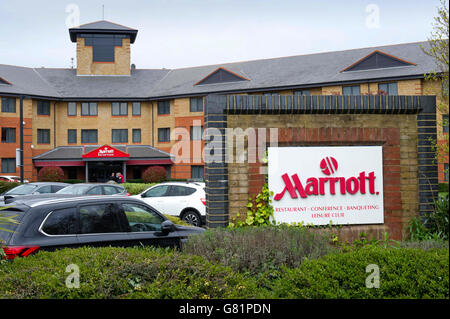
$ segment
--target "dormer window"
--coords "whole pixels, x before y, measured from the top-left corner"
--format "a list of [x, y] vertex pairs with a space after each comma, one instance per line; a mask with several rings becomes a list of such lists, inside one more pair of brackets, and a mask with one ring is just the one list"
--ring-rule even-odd
[[228, 70], [222, 67], [220, 67], [195, 84], [194, 85], [202, 85], [213, 84], [224, 83], [233, 82], [244, 81], [248, 81], [250, 80], [238, 74]]
[[388, 54], [377, 50], [375, 50], [370, 54], [362, 58], [354, 63], [343, 70], [341, 72], [359, 71], [379, 69], [396, 67], [415, 66], [416, 64]]

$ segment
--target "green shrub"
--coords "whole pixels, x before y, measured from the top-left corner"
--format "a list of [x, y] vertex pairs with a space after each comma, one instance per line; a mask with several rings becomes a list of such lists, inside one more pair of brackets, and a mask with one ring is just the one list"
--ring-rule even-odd
[[149, 166], [142, 174], [142, 179], [147, 183], [156, 183], [165, 181], [167, 178], [167, 172], [165, 168], [161, 166]]
[[409, 221], [408, 227], [409, 239], [414, 241], [421, 240], [449, 240], [449, 197], [447, 193], [446, 195], [439, 196], [439, 197], [434, 203], [434, 211], [426, 214], [421, 218], [417, 217], [413, 218]]
[[331, 252], [333, 248], [329, 243], [328, 237], [323, 233], [305, 228], [282, 226], [261, 226], [257, 227], [248, 227], [229, 229], [220, 228], [207, 231], [189, 239], [183, 249], [187, 253], [203, 256], [210, 261], [232, 267], [234, 271], [248, 272], [254, 275], [262, 275], [267, 272], [271, 272], [275, 275], [276, 271], [280, 270], [282, 265], [293, 268], [299, 266], [303, 260], [317, 258]]
[[59, 182], [63, 180], [64, 178], [64, 173], [61, 167], [53, 166], [49, 166], [47, 167], [43, 167], [43, 168], [39, 170], [38, 176], [38, 180], [40, 181]]
[[0, 181], [0, 194], [2, 194], [7, 191], [21, 184], [18, 182], [12, 182]]
[[[24, 258], [17, 258], [10, 262], [1, 264], [0, 279], [0, 298], [139, 298], [175, 298], [179, 299], [206, 298], [254, 298], [256, 291], [256, 285], [254, 281], [234, 272], [228, 267], [212, 264], [200, 256], [186, 255], [177, 251], [148, 248], [91, 248], [85, 247], [76, 249], [65, 249], [54, 252], [40, 252], [35, 255]], [[71, 272], [66, 272], [66, 267], [72, 263], [79, 267], [79, 288], [68, 288], [65, 283]]]
[[132, 195], [135, 195], [139, 194], [145, 190], [146, 189], [156, 184], [157, 183], [130, 183], [126, 182], [128, 183], [124, 183], [120, 184]]
[[[366, 247], [347, 253], [337, 253], [328, 255], [318, 260], [305, 261], [298, 269], [286, 269], [281, 278], [275, 281], [273, 285], [273, 298], [445, 298], [449, 299], [449, 249], [430, 250], [395, 248]], [[379, 266], [379, 288], [366, 288], [366, 279], [373, 271], [366, 272], [366, 267], [371, 264]]]
[[234, 228], [234, 227], [255, 226], [270, 225], [274, 223], [272, 223], [273, 211], [273, 207], [270, 203], [273, 201], [269, 197], [273, 196], [273, 192], [269, 191], [267, 183], [265, 183], [260, 193], [256, 195], [254, 199], [250, 198], [247, 204], [247, 210], [245, 218], [246, 219], [242, 219], [239, 213], [237, 214], [237, 218], [235, 218], [229, 223], [229, 227]]

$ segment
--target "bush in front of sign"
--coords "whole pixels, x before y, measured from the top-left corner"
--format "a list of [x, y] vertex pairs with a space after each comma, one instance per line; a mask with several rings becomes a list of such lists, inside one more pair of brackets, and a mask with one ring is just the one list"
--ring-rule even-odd
[[145, 183], [156, 183], [164, 181], [167, 179], [167, 172], [165, 168], [161, 166], [151, 166], [145, 170], [142, 175], [142, 179], [143, 179]]
[[55, 182], [59, 182], [63, 180], [64, 178], [64, 173], [61, 167], [52, 167], [48, 166], [50, 167], [44, 167], [39, 171], [38, 178], [39, 181]]
[[300, 267], [292, 269], [285, 268], [281, 278], [275, 281], [272, 288], [273, 294], [272, 298], [340, 299], [397, 298], [430, 298], [449, 299], [449, 249], [431, 249], [427, 250], [419, 249], [373, 247], [369, 246], [346, 253], [329, 254], [317, 260], [305, 260]]

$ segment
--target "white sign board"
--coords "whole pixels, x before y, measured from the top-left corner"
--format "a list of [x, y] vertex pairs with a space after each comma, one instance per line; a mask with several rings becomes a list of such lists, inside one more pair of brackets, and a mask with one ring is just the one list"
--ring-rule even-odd
[[269, 190], [274, 192], [272, 203], [274, 210], [274, 221], [283, 223], [302, 222], [306, 224], [322, 225], [331, 223], [336, 224], [384, 224], [383, 194], [383, 179], [382, 146], [352, 146], [338, 147], [331, 146], [329, 147], [268, 147], [268, 182]]

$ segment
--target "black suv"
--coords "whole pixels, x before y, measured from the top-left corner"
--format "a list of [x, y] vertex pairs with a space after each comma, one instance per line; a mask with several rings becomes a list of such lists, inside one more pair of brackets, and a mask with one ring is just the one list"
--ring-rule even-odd
[[140, 200], [124, 196], [107, 197], [103, 196], [90, 196], [88, 197], [71, 197], [67, 198], [31, 200], [26, 203], [19, 202], [14, 206], [0, 211], [5, 216], [14, 216], [18, 223], [5, 226], [9, 231], [0, 229], [0, 240], [4, 246], [4, 251], [8, 259], [12, 259], [18, 256], [26, 256], [39, 250], [54, 250], [60, 248], [86, 246], [118, 246], [122, 247], [144, 245], [152, 245], [164, 247], [180, 247], [189, 235], [195, 234], [205, 231], [201, 228], [176, 225], [150, 206]]

